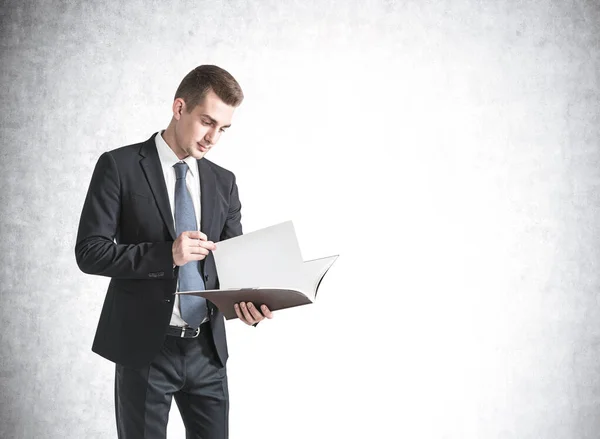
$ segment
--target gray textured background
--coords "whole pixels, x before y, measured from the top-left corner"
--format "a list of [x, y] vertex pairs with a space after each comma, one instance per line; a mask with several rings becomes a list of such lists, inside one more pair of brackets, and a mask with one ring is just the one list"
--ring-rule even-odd
[[[582, 439], [600, 436], [600, 319], [598, 258], [600, 250], [600, 97], [599, 88], [600, 8], [597, 1], [306, 1], [193, 1], [152, 2], [137, 0], [123, 3], [28, 1], [1, 3], [1, 217], [0, 438], [115, 438], [112, 400], [113, 366], [89, 351], [108, 279], [85, 276], [75, 266], [73, 250], [78, 218], [94, 164], [102, 151], [145, 139], [168, 124], [172, 95], [184, 74], [202, 62], [222, 65], [238, 78], [247, 96], [227, 135], [209, 157], [238, 174], [246, 231], [293, 218], [306, 259], [339, 252], [341, 256], [322, 284], [318, 305], [287, 311], [255, 331], [230, 321], [231, 438], [354, 437], [476, 439]], [[183, 437], [181, 422], [173, 409], [169, 437]]]

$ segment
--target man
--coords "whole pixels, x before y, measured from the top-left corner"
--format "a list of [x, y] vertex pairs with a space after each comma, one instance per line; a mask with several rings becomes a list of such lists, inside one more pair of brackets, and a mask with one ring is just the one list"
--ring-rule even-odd
[[[233, 113], [243, 100], [243, 93], [237, 81], [226, 71], [216, 66], [202, 65], [190, 72], [182, 81], [176, 93], [172, 108], [173, 116], [166, 130], [155, 134], [147, 141], [106, 152], [100, 156], [92, 177], [81, 215], [75, 250], [78, 265], [83, 272], [111, 277], [93, 345], [93, 351], [116, 363], [115, 392], [116, 419], [119, 438], [165, 438], [168, 415], [173, 394], [179, 409], [189, 438], [228, 438], [228, 391], [225, 365], [228, 357], [223, 314], [212, 304], [199, 297], [174, 295], [175, 291], [219, 288], [213, 253], [217, 242], [242, 234], [240, 201], [234, 174], [203, 158], [231, 124]], [[242, 303], [235, 307], [238, 318], [249, 326], [273, 315], [265, 306], [260, 311], [251, 303]]]

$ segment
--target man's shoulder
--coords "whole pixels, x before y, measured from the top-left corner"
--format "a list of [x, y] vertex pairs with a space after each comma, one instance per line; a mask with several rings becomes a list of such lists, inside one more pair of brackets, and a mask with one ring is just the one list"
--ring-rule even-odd
[[217, 175], [220, 176], [233, 179], [235, 177], [233, 172], [209, 160], [204, 156], [199, 162], [199, 166], [205, 166]]
[[142, 149], [151, 146], [155, 145], [154, 140], [156, 133], [154, 133], [149, 139], [136, 143], [118, 147], [113, 149], [106, 152], [116, 159], [121, 159], [134, 156], [139, 156]]

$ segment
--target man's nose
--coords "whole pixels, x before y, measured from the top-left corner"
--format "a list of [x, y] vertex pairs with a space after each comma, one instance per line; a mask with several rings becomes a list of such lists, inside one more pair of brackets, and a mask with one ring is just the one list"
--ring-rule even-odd
[[213, 129], [212, 129], [208, 131], [205, 136], [205, 140], [210, 144], [213, 145], [217, 142], [218, 138], [218, 134], [217, 130]]

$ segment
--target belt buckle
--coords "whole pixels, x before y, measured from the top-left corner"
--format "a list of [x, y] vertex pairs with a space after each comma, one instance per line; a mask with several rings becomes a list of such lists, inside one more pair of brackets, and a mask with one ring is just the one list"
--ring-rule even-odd
[[[181, 329], [180, 338], [186, 338], [185, 336], [186, 332], [186, 329], [192, 329], [187, 327], [182, 326]], [[199, 327], [194, 330], [195, 331], [193, 335], [190, 337], [187, 338], [197, 338], [199, 336], [200, 332], [200, 327]]]

